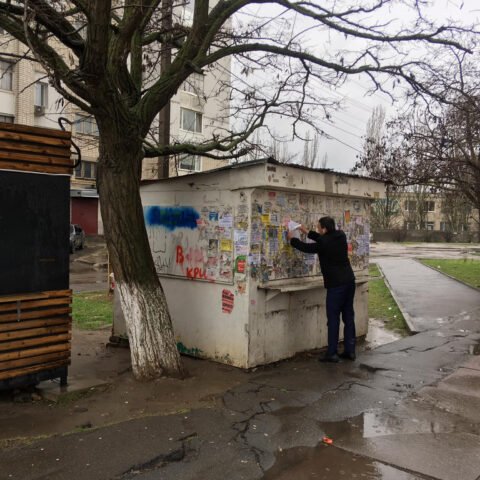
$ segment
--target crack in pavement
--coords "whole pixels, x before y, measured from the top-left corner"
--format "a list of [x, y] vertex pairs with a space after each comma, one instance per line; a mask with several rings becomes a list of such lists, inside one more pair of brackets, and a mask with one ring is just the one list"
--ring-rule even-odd
[[375, 373], [378, 371], [390, 371], [395, 372], [402, 371], [396, 369], [381, 367], [377, 367], [367, 364], [363, 363], [359, 363], [359, 368], [371, 373]]
[[182, 462], [188, 455], [196, 450], [188, 446], [188, 443], [199, 436], [195, 431], [194, 433], [185, 436], [176, 440], [182, 442], [181, 447], [166, 454], [161, 454], [145, 462], [133, 466], [128, 470], [111, 480], [129, 480], [139, 475], [163, 468], [168, 464]]
[[[250, 429], [251, 423], [258, 415], [263, 415], [268, 413], [272, 413], [272, 409], [266, 410], [265, 408], [268, 404], [274, 400], [269, 401], [265, 402], [259, 402], [260, 411], [256, 412], [246, 419], [239, 422], [235, 422], [232, 426], [237, 432], [232, 441], [238, 442], [240, 438], [243, 445], [249, 450], [253, 453], [257, 465], [260, 469], [263, 475], [266, 472], [262, 465], [260, 456], [266, 453], [254, 446], [250, 445], [246, 437], [247, 433]], [[237, 427], [243, 426], [237, 429]]]
[[[263, 450], [250, 444], [247, 438], [247, 434], [251, 429], [253, 422], [259, 415], [276, 414], [270, 407], [269, 404], [277, 400], [273, 399], [272, 400], [259, 402], [259, 409], [247, 418], [239, 422], [235, 422], [232, 426], [237, 432], [232, 441], [239, 442], [249, 450], [254, 456], [257, 466], [264, 475], [266, 472], [262, 464], [261, 457], [266, 454], [275, 454], [267, 450]], [[370, 389], [374, 389], [374, 387], [355, 381], [346, 381], [333, 388], [322, 392], [316, 402], [320, 401], [325, 396], [340, 391], [348, 391], [355, 385]], [[308, 404], [304, 404], [302, 407], [298, 407], [298, 414], [300, 417], [307, 418], [300, 413], [304, 408], [308, 408]], [[276, 388], [265, 384], [259, 385], [258, 393], [265, 387], [274, 389]], [[256, 429], [253, 427], [252, 431]], [[281, 407], [278, 411], [282, 410]]]
[[222, 404], [225, 409], [238, 413], [244, 414], [253, 408], [251, 406], [243, 410], [236, 409], [232, 407], [227, 405], [226, 400], [226, 396], [230, 396], [234, 398], [241, 395], [250, 394], [259, 394], [263, 388], [269, 388], [269, 386], [264, 384], [257, 384], [250, 382], [246, 385], [259, 385], [255, 388], [250, 390], [236, 392], [232, 390], [227, 390], [222, 397]]

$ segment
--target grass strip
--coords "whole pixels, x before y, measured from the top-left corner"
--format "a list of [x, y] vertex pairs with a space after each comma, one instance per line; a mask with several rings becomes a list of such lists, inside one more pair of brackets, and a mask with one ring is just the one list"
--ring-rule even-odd
[[463, 259], [419, 259], [420, 262], [437, 270], [453, 277], [467, 284], [476, 288], [480, 288], [480, 260], [465, 258]]
[[103, 292], [87, 292], [83, 293], [78, 293], [73, 295], [72, 314], [74, 326], [81, 329], [90, 330], [98, 329], [107, 326], [112, 325], [113, 319], [113, 297], [107, 293]]
[[407, 325], [402, 314], [383, 279], [381, 273], [376, 264], [369, 264], [369, 273], [371, 278], [369, 281], [368, 312], [369, 318], [373, 318], [381, 320], [385, 323], [386, 328], [401, 334], [406, 335], [409, 333]]

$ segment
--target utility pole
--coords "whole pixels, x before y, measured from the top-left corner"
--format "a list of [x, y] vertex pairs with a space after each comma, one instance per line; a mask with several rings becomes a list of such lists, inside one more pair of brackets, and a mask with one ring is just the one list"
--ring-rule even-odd
[[[161, 13], [162, 11], [161, 26], [164, 35], [162, 47], [160, 62], [161, 73], [162, 75], [171, 64], [172, 50], [171, 36], [173, 21], [173, 0], [162, 0]], [[170, 100], [159, 113], [159, 145], [168, 145], [170, 142]], [[157, 172], [157, 178], [169, 178], [169, 155], [158, 157]]]

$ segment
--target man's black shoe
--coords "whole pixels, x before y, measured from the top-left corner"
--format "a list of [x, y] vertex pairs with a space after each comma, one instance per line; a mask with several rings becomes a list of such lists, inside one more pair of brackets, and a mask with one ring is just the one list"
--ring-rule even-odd
[[336, 354], [332, 355], [327, 355], [319, 359], [319, 362], [332, 363], [338, 363], [340, 360], [338, 355]]
[[355, 353], [345, 352], [344, 352], [339, 355], [340, 358], [349, 360], [354, 361], [355, 361], [356, 357]]

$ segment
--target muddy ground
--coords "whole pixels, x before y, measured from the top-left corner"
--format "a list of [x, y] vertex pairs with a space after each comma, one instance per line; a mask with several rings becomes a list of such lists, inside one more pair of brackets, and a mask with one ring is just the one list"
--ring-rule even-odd
[[107, 347], [110, 330], [82, 331], [73, 329], [72, 362], [69, 372], [69, 380], [71, 390], [59, 395], [60, 387], [56, 381], [43, 382], [32, 392], [4, 392], [0, 397], [0, 441], [17, 439], [22, 442], [28, 438], [84, 430], [125, 421], [130, 418], [177, 413], [199, 407], [208, 407], [214, 405], [218, 395], [244, 381], [249, 374], [235, 368], [206, 361], [183, 357], [189, 376], [186, 380], [163, 379], [142, 384], [134, 380], [130, 367], [129, 349]]

